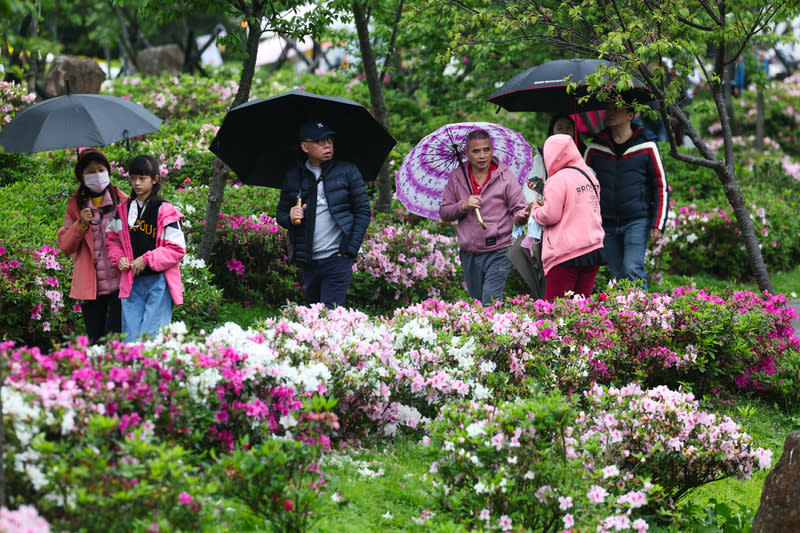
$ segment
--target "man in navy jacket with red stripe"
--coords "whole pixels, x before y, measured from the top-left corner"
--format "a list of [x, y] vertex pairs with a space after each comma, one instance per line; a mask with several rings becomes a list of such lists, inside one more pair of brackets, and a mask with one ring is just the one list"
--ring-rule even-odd
[[595, 172], [600, 184], [601, 210], [605, 233], [604, 248], [612, 278], [619, 279], [641, 280], [647, 288], [644, 258], [649, 239], [659, 239], [666, 227], [669, 204], [669, 188], [655, 137], [649, 130], [630, 124], [635, 114], [629, 104], [618, 108], [616, 102], [611, 102], [606, 109], [605, 118], [607, 125], [587, 147], [584, 157], [587, 163]]

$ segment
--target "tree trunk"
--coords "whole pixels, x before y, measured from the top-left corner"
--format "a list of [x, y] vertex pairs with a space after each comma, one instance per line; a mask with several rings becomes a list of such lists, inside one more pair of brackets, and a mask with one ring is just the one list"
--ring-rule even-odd
[[[356, 0], [352, 3], [353, 14], [358, 36], [363, 68], [370, 94], [370, 100], [376, 120], [388, 131], [387, 118], [387, 110], [382, 82], [379, 77], [375, 55], [369, 37], [367, 2], [360, 2]], [[375, 207], [377, 212], [387, 212], [391, 209], [392, 189], [392, 183], [387, 161], [384, 161], [378, 175], [378, 196]], [[365, 179], [373, 178], [365, 175]]]
[[[197, 257], [207, 262], [208, 264], [216, 238], [216, 233], [226, 182], [230, 169], [217, 157], [214, 162], [214, 169], [207, 199], [205, 223], [201, 240], [198, 247]], [[230, 109], [248, 101], [252, 84], [254, 73], [259, 41], [261, 33], [259, 28], [251, 28], [247, 41], [247, 55], [244, 62], [238, 90]], [[262, 9], [260, 14], [254, 16], [257, 20], [261, 20], [264, 10]]]
[[[28, 86], [32, 88], [36, 86], [36, 82], [39, 77], [39, 68], [40, 60], [37, 51], [33, 50], [34, 51], [29, 50], [27, 54], [27, 58], [29, 62], [30, 69], [26, 76], [26, 82]], [[30, 35], [32, 39], [36, 39], [38, 36], [38, 18], [37, 14], [33, 14], [31, 21], [31, 26]], [[39, 15], [41, 10], [39, 9]]]
[[723, 186], [723, 189], [736, 217], [750, 261], [753, 274], [760, 290], [774, 294], [774, 290], [761, 253], [747, 205], [735, 177], [735, 171], [732, 139], [733, 135], [731, 125], [727, 111], [730, 102], [726, 102], [725, 94], [722, 86], [718, 83], [714, 83], [711, 88], [713, 98], [719, 114], [724, 142], [724, 164], [714, 168]]
[[121, 10], [117, 4], [112, 3], [112, 7], [117, 17], [120, 27], [120, 31], [119, 40], [122, 47], [130, 62], [134, 67], [137, 72], [142, 72], [136, 60], [135, 52], [131, 43], [127, 28], [127, 23]]

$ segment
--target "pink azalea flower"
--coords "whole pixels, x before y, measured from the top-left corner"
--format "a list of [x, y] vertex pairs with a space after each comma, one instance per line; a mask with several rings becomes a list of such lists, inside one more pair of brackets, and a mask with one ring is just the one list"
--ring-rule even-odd
[[591, 503], [602, 503], [605, 501], [605, 497], [608, 496], [608, 492], [603, 488], [597, 485], [593, 485], [587, 493], [587, 496]]
[[[566, 496], [568, 497], [560, 497], [558, 498], [559, 504], [559, 509], [562, 510], [566, 510], [572, 507], [573, 506], [573, 502], [572, 497]], [[571, 526], [566, 526], [569, 527]]]

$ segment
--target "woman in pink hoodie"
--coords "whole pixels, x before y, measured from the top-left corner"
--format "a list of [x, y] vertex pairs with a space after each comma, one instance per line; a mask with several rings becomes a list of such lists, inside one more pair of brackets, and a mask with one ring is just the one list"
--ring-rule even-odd
[[161, 327], [171, 323], [173, 305], [182, 305], [183, 297], [180, 263], [185, 253], [185, 239], [179, 222], [184, 216], [159, 195], [161, 177], [157, 160], [150, 155], [139, 155], [131, 162], [128, 172], [132, 190], [131, 198], [118, 206], [116, 216], [107, 229], [105, 240], [111, 264], [120, 271], [119, 294], [122, 306], [122, 331], [126, 336], [126, 342], [135, 342], [143, 333], [154, 337]]
[[599, 184], [592, 171], [584, 162], [572, 138], [563, 134], [556, 134], [547, 139], [543, 148], [543, 156], [548, 176], [544, 189], [544, 201], [532, 206], [531, 213], [535, 220], [545, 228], [542, 243], [542, 260], [546, 281], [545, 298], [550, 301], [569, 292], [589, 296], [592, 292], [599, 266], [606, 263], [603, 248], [604, 231], [602, 225]]

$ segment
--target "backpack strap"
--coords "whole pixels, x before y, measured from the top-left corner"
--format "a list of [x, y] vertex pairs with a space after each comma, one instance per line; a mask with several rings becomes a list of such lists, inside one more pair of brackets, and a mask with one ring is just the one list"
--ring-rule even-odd
[[589, 182], [593, 189], [597, 198], [598, 198], [599, 201], [599, 195], [596, 188], [594, 184], [586, 173], [581, 169], [577, 167], [573, 166], [567, 166], [563, 168], [568, 168], [576, 170], [579, 172], [584, 175]]

